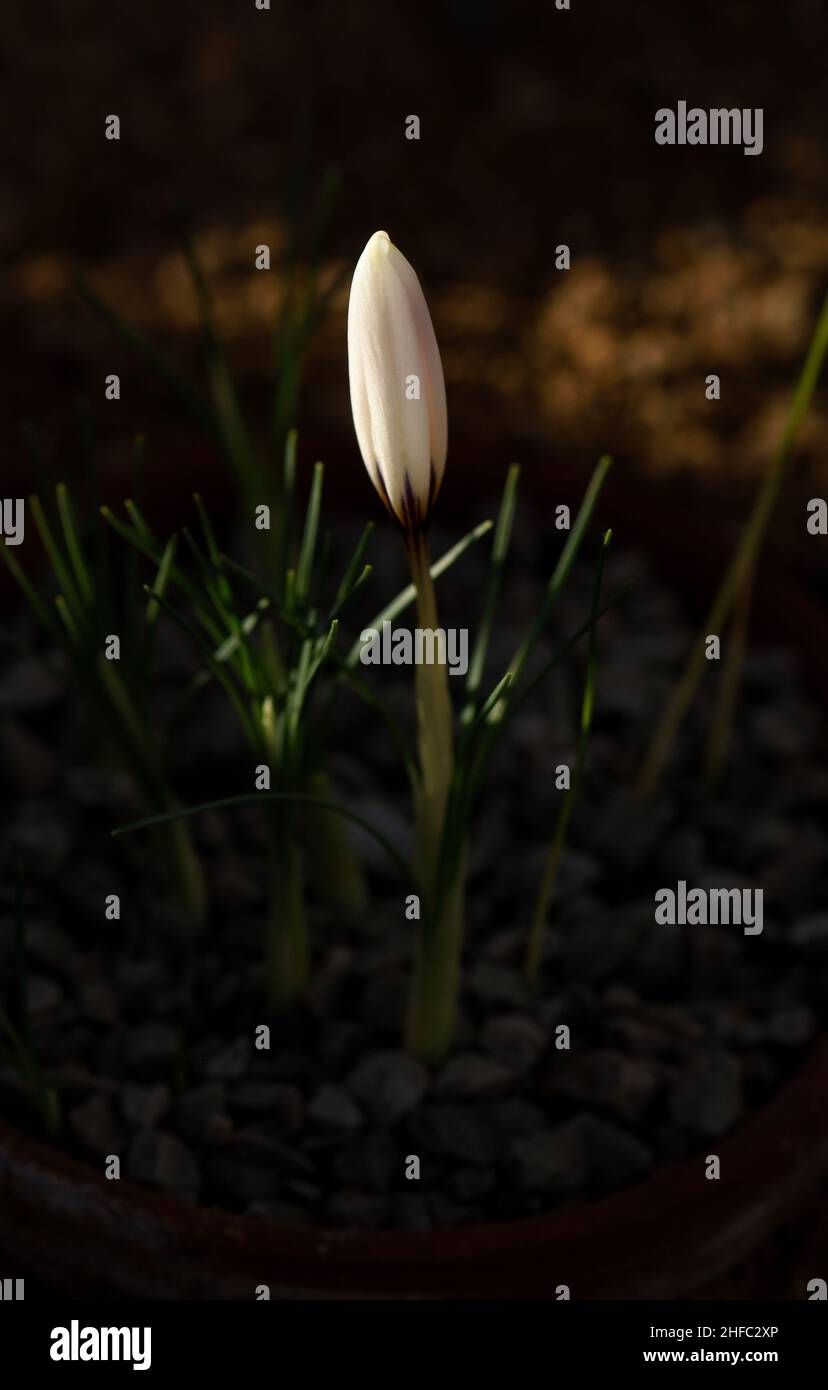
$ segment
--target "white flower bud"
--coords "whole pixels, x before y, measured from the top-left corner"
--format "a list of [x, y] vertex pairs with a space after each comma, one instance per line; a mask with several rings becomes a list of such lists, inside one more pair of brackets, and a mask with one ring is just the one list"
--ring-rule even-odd
[[366, 468], [382, 500], [408, 533], [414, 533], [423, 527], [443, 478], [447, 448], [447, 410], [442, 366], [428, 307], [415, 272], [384, 231], [378, 231], [370, 238], [355, 268], [350, 295], [348, 321], [348, 346], [351, 404], [358, 443]]

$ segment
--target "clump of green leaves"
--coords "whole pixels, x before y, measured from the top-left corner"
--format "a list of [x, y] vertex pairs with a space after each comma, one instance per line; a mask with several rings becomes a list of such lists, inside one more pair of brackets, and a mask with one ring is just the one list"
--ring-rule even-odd
[[[269, 822], [272, 889], [268, 947], [270, 993], [275, 1002], [288, 1003], [300, 997], [306, 988], [309, 956], [305, 906], [305, 852], [313, 841], [315, 859], [324, 861], [327, 885], [351, 911], [365, 905], [364, 885], [337, 816], [329, 814], [325, 802], [326, 783], [319, 737], [314, 720], [313, 701], [337, 635], [340, 612], [371, 572], [363, 560], [371, 529], [367, 526], [335, 595], [325, 604], [316, 598], [325, 558], [320, 553], [319, 527], [324, 469], [316, 465], [294, 564], [285, 565], [277, 592], [260, 583], [254, 573], [222, 554], [202, 499], [195, 497], [200, 535], [182, 531], [186, 560], [166, 566], [170, 594], [153, 592], [152, 599], [193, 642], [204, 667], [190, 691], [191, 698], [210, 681], [218, 684], [228, 697], [254, 757], [256, 784], [261, 792], [274, 794], [266, 802]], [[129, 501], [125, 520], [104, 509], [105, 518], [124, 539], [158, 566], [173, 544], [157, 537], [134, 502]], [[292, 518], [296, 461], [296, 436], [291, 434], [285, 452], [285, 494], [290, 504], [281, 538], [285, 557], [292, 554], [293, 540], [288, 519]]]
[[[93, 736], [99, 741], [101, 756], [114, 756], [129, 774], [150, 810], [164, 813], [178, 805], [165, 775], [162, 747], [149, 712], [150, 679], [155, 626], [175, 554], [174, 541], [161, 551], [151, 585], [143, 622], [137, 625], [120, 604], [123, 587], [112, 583], [104, 547], [87, 545], [69, 489], [61, 482], [55, 487], [53, 508], [49, 509], [38, 494], [30, 496], [28, 506], [48, 561], [55, 590], [51, 601], [42, 595], [9, 547], [0, 546], [0, 554], [20, 587], [43, 630], [66, 652], [77, 686], [83, 694]], [[174, 823], [162, 832], [160, 841], [166, 870], [189, 925], [196, 929], [203, 923], [205, 908], [203, 877], [186, 825]]]
[[[256, 574], [221, 552], [205, 509], [196, 497], [200, 538], [185, 529], [181, 540], [190, 562], [177, 561], [168, 568], [168, 592], [156, 601], [194, 644], [204, 668], [193, 681], [192, 696], [213, 681], [227, 694], [255, 760], [258, 790], [222, 798], [183, 811], [150, 817], [124, 830], [171, 821], [206, 809], [256, 803], [267, 810], [270, 834], [271, 896], [267, 940], [269, 992], [274, 1003], [288, 1004], [300, 999], [307, 985], [309, 958], [306, 899], [309, 888], [324, 886], [336, 902], [354, 912], [366, 906], [365, 888], [347, 837], [347, 820], [353, 820], [375, 837], [409, 881], [412, 873], [382, 834], [331, 795], [325, 767], [326, 728], [330, 713], [344, 686], [352, 690], [388, 728], [404, 765], [413, 777], [414, 763], [401, 730], [360, 672], [360, 642], [341, 647], [340, 617], [372, 573], [364, 559], [374, 526], [366, 525], [336, 586], [327, 576], [328, 544], [320, 529], [324, 468], [317, 463], [301, 525], [295, 523], [296, 436], [292, 433], [286, 446], [284, 490], [289, 502], [281, 554], [289, 559], [274, 590]], [[126, 519], [104, 509], [105, 518], [123, 538], [157, 565], [166, 548], [133, 502], [126, 503]], [[478, 525], [433, 566], [434, 577], [445, 572], [491, 525]], [[417, 596], [411, 584], [372, 620], [376, 630], [406, 610]]]

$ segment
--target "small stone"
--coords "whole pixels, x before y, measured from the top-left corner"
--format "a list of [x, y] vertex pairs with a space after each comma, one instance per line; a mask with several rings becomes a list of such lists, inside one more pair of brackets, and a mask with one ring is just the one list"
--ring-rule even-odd
[[790, 761], [807, 753], [813, 741], [815, 722], [812, 712], [795, 702], [780, 707], [768, 704], [752, 714], [752, 723], [754, 736], [761, 752], [771, 759]]
[[637, 953], [638, 914], [619, 911], [610, 916], [603, 910], [582, 914], [579, 910], [574, 921], [569, 923], [564, 946], [565, 971], [573, 979], [595, 982], [601, 981], [621, 971], [627, 959]]
[[335, 1012], [350, 979], [353, 968], [354, 952], [346, 947], [339, 946], [332, 949], [314, 976], [312, 983], [308, 992], [308, 1005], [318, 1017], [326, 1018]]
[[321, 1087], [312, 1100], [307, 1113], [309, 1122], [321, 1129], [346, 1132], [358, 1129], [362, 1123], [362, 1114], [347, 1091], [344, 1087], [329, 1084]]
[[387, 1134], [381, 1132], [359, 1138], [340, 1152], [333, 1164], [333, 1172], [338, 1181], [348, 1186], [373, 1193], [383, 1193], [388, 1192], [396, 1167], [402, 1174], [404, 1157]]
[[605, 990], [603, 996], [603, 1002], [607, 1009], [625, 1011], [636, 1010], [640, 1004], [640, 997], [637, 992], [624, 985], [618, 984], [611, 984]]
[[784, 1046], [801, 1046], [813, 1036], [816, 1026], [816, 1020], [811, 1009], [804, 1005], [790, 1007], [776, 1011], [770, 1019], [770, 1034], [773, 1040]]
[[58, 760], [47, 747], [17, 720], [9, 719], [0, 723], [0, 760], [10, 781], [24, 794], [33, 795], [46, 793], [57, 779], [59, 767]]
[[158, 995], [166, 986], [168, 982], [166, 973], [158, 961], [149, 958], [145, 959], [125, 961], [117, 970], [116, 979], [118, 992], [124, 1003], [128, 1007], [143, 1011], [151, 1006]]
[[211, 882], [217, 908], [225, 917], [248, 911], [256, 907], [261, 900], [261, 884], [254, 866], [248, 864], [242, 856], [230, 851], [225, 851], [213, 869]]
[[806, 916], [795, 923], [790, 932], [790, 937], [794, 945], [802, 948], [809, 953], [821, 958], [828, 956], [828, 913], [820, 913]]
[[[409, 861], [412, 850], [412, 837], [410, 824], [390, 800], [372, 797], [368, 798], [356, 798], [352, 803], [352, 809], [383, 834], [393, 847], [397, 849], [405, 861]], [[358, 861], [369, 870], [385, 879], [394, 874], [395, 870], [385, 851], [375, 837], [355, 822], [349, 831]]]
[[345, 1020], [338, 1020], [328, 1023], [322, 1035], [320, 1046], [320, 1060], [325, 1068], [338, 1074], [343, 1070], [353, 1066], [359, 1057], [363, 1056], [368, 1046], [366, 1030], [358, 1024]]
[[460, 1160], [468, 1164], [489, 1165], [496, 1160], [498, 1144], [491, 1126], [476, 1109], [452, 1104], [443, 1103], [424, 1108], [411, 1118], [409, 1125], [415, 1143], [420, 1142], [433, 1152]]
[[687, 827], [682, 827], [668, 839], [660, 850], [658, 859], [659, 881], [664, 882], [683, 879], [693, 883], [702, 873], [704, 866], [704, 838], [698, 830]]
[[652, 1152], [647, 1146], [618, 1126], [587, 1113], [581, 1113], [570, 1122], [573, 1131], [581, 1145], [586, 1164], [589, 1183], [601, 1191], [615, 1188], [643, 1176], [652, 1165]]
[[479, 1208], [468, 1204], [457, 1202], [447, 1195], [437, 1192], [430, 1197], [429, 1204], [433, 1217], [434, 1225], [439, 1228], [450, 1227], [477, 1222], [483, 1219], [483, 1215]]
[[499, 1063], [477, 1053], [466, 1053], [452, 1058], [443, 1069], [435, 1085], [435, 1095], [442, 1099], [472, 1100], [497, 1094], [509, 1089], [513, 1079], [510, 1071]]
[[115, 1119], [109, 1097], [96, 1093], [70, 1111], [69, 1120], [71, 1128], [89, 1154], [103, 1161], [106, 1155], [120, 1150], [123, 1140], [122, 1132]]
[[374, 1229], [387, 1225], [390, 1217], [390, 1203], [386, 1197], [357, 1192], [341, 1192], [332, 1198], [326, 1209], [326, 1220], [334, 1226], [348, 1228], [365, 1228]]
[[232, 1081], [241, 1079], [245, 1074], [248, 1068], [250, 1055], [250, 1044], [248, 1038], [240, 1037], [231, 1044], [223, 1048], [214, 1055], [206, 1065], [205, 1074], [214, 1080]]
[[32, 878], [41, 881], [50, 881], [56, 878], [65, 865], [70, 850], [70, 840], [66, 827], [62, 821], [55, 818], [42, 803], [30, 802], [11, 834], [11, 844], [14, 854], [19, 857], [27, 874]]
[[118, 1011], [117, 1000], [110, 986], [103, 981], [91, 981], [82, 986], [80, 992], [80, 1005], [85, 1017], [95, 1023], [108, 1026], [114, 1026], [118, 1020]]
[[178, 1054], [179, 1040], [177, 1032], [171, 1025], [152, 1020], [146, 1023], [137, 1025], [130, 1031], [127, 1042], [127, 1056], [128, 1066], [140, 1075], [149, 1076], [168, 1072], [173, 1065]]
[[125, 774], [112, 769], [93, 766], [71, 767], [66, 774], [66, 789], [70, 798], [82, 809], [92, 811], [111, 811], [124, 809], [136, 805], [136, 793], [130, 778]]
[[304, 1101], [300, 1090], [296, 1087], [281, 1083], [251, 1080], [243, 1083], [234, 1089], [231, 1095], [231, 1104], [238, 1109], [259, 1114], [281, 1134], [294, 1134], [301, 1128], [304, 1118]]
[[125, 1088], [121, 1098], [122, 1109], [125, 1117], [132, 1126], [139, 1129], [152, 1129], [169, 1110], [171, 1101], [171, 1094], [169, 1088], [163, 1085], [143, 1086], [128, 1084]]
[[536, 1023], [520, 1014], [510, 1014], [490, 1019], [484, 1027], [482, 1035], [483, 1044], [489, 1052], [514, 1073], [523, 1074], [537, 1062], [546, 1047], [546, 1034]]
[[527, 986], [518, 968], [481, 962], [473, 969], [469, 982], [470, 990], [484, 1003], [492, 1005], [503, 1005], [519, 1010], [526, 1006], [528, 998]]
[[515, 1140], [509, 1151], [509, 1164], [516, 1180], [522, 1189], [552, 1195], [563, 1195], [577, 1191], [585, 1185], [587, 1177], [586, 1160], [579, 1133], [570, 1122], [553, 1130]]
[[97, 938], [103, 926], [112, 929], [104, 916], [107, 896], [116, 895], [124, 902], [124, 888], [121, 879], [111, 867], [101, 862], [91, 862], [73, 859], [71, 873], [61, 875], [60, 893], [66, 917], [71, 917], [74, 932], [79, 935], [81, 931]]
[[648, 1059], [627, 1056], [607, 1049], [597, 1049], [591, 1052], [569, 1058], [567, 1054], [560, 1054], [566, 1059], [562, 1065], [551, 1067], [548, 1084], [551, 1092], [584, 1104], [607, 1110], [622, 1119], [632, 1121], [640, 1117], [652, 1100], [658, 1088], [660, 1079], [657, 1067]]
[[547, 1120], [543, 1111], [538, 1106], [523, 1098], [515, 1096], [495, 1103], [488, 1108], [488, 1115], [492, 1127], [499, 1137], [500, 1146], [506, 1150], [515, 1138], [531, 1135], [539, 1132], [546, 1128]]
[[373, 1029], [380, 1033], [399, 1037], [402, 1030], [408, 999], [408, 983], [402, 971], [383, 971], [372, 976], [365, 982], [358, 1016]]
[[63, 685], [45, 665], [33, 658], [25, 657], [5, 669], [0, 680], [0, 712], [14, 712], [26, 715], [46, 710], [58, 703], [63, 695]]
[[27, 1007], [32, 1018], [40, 1019], [56, 1010], [62, 1001], [63, 993], [59, 985], [49, 977], [33, 973], [28, 979], [27, 992]]
[[73, 976], [77, 969], [77, 953], [65, 932], [49, 923], [42, 921], [34, 920], [26, 923], [26, 936], [25, 940], [27, 957], [44, 967], [51, 973], [58, 974], [65, 978]]
[[322, 1200], [323, 1192], [316, 1184], [303, 1179], [292, 1179], [285, 1182], [285, 1191], [296, 1197], [307, 1206], [313, 1206]]
[[[555, 904], [575, 898], [591, 891], [600, 880], [602, 873], [600, 865], [594, 856], [570, 849], [563, 849], [557, 867], [551, 902]], [[543, 850], [543, 863], [544, 865], [549, 851]]]
[[742, 1114], [742, 1077], [738, 1060], [726, 1053], [715, 1053], [699, 1058], [690, 1065], [680, 1079], [672, 1096], [671, 1110], [676, 1123], [687, 1132], [704, 1137], [715, 1137], [732, 1128]]
[[154, 1131], [145, 1131], [136, 1136], [131, 1146], [128, 1159], [128, 1175], [135, 1181], [146, 1183], [187, 1204], [194, 1204], [198, 1198], [200, 1183], [199, 1170], [191, 1154], [181, 1141], [172, 1135]]
[[388, 1052], [373, 1054], [359, 1064], [347, 1080], [348, 1089], [368, 1110], [379, 1124], [392, 1126], [419, 1102], [429, 1085], [429, 1076], [424, 1066], [403, 1052]]
[[671, 814], [664, 803], [642, 798], [633, 790], [622, 789], [611, 794], [596, 817], [591, 829], [591, 843], [600, 856], [628, 873], [641, 868], [655, 853], [659, 844], [663, 842]]
[[193, 1139], [198, 1140], [215, 1131], [224, 1115], [226, 1100], [226, 1088], [223, 1083], [215, 1082], [201, 1085], [184, 1093], [178, 1102], [177, 1111], [178, 1120], [183, 1130]]
[[483, 953], [486, 959], [498, 964], [514, 964], [519, 960], [522, 947], [525, 951], [525, 933], [513, 928], [498, 931], [495, 935], [488, 938], [483, 946]]
[[241, 1156], [220, 1153], [210, 1155], [207, 1163], [206, 1176], [210, 1183], [220, 1190], [225, 1200], [235, 1207], [246, 1207], [250, 1202], [269, 1199], [276, 1194], [279, 1184], [279, 1175], [274, 1166], [268, 1163], [260, 1163]]

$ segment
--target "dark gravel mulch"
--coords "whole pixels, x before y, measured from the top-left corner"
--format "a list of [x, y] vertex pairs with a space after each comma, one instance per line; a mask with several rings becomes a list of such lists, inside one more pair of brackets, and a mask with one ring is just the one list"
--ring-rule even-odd
[[[699, 775], [716, 676], [712, 670], [658, 796], [637, 798], [632, 782], [654, 718], [680, 667], [690, 632], [670, 596], [635, 555], [617, 553], [608, 564], [607, 593], [629, 578], [633, 587], [602, 623], [596, 718], [588, 764], [556, 888], [538, 988], [527, 986], [522, 969], [528, 922], [560, 800], [554, 769], [572, 761], [583, 653], [561, 666], [515, 725], [491, 771], [470, 854], [466, 945], [456, 1046], [445, 1064], [431, 1072], [400, 1049], [415, 924], [404, 920], [405, 892], [369, 838], [354, 834], [371, 882], [371, 907], [358, 922], [312, 902], [313, 983], [306, 1007], [276, 1018], [264, 1002], [262, 945], [267, 879], [257, 811], [207, 813], [192, 823], [211, 883], [212, 921], [194, 949], [184, 945], [153, 873], [152, 839], [142, 834], [112, 844], [108, 831], [141, 813], [123, 776], [90, 758], [55, 654], [7, 660], [0, 680], [3, 822], [0, 831], [0, 988], [10, 990], [13, 970], [12, 865], [22, 860], [27, 880], [29, 999], [38, 1054], [60, 1096], [65, 1123], [60, 1142], [102, 1170], [106, 1154], [120, 1155], [123, 1175], [189, 1202], [250, 1212], [277, 1223], [410, 1228], [512, 1218], [615, 1189], [685, 1155], [705, 1156], [800, 1065], [828, 1009], [828, 879], [828, 766], [818, 758], [818, 721], [787, 651], [751, 650], [730, 761], [715, 795], [706, 794]], [[409, 852], [409, 807], [390, 746], [357, 705], [341, 701], [330, 736], [332, 774], [340, 795]], [[222, 699], [208, 695], [176, 745], [174, 775], [184, 801], [226, 795], [248, 785], [249, 760]], [[737, 925], [669, 927], [654, 921], [654, 892], [683, 878], [689, 885], [763, 888], [764, 931], [747, 937]], [[516, 538], [530, 575], [509, 585], [492, 670], [505, 661], [538, 596], [545, 539], [528, 529]], [[592, 574], [587, 564], [574, 573], [549, 637], [572, 630], [588, 610]], [[480, 593], [481, 561], [470, 556], [445, 590], [447, 624]], [[411, 671], [379, 671], [384, 698], [411, 723]], [[171, 640], [163, 649], [161, 700], [179, 687], [189, 659]], [[33, 1124], [11, 1069], [0, 1072], [2, 1108], [21, 1123]], [[105, 921], [102, 901], [112, 891], [122, 895], [122, 920]], [[261, 1024], [270, 1027], [270, 1049], [256, 1046]]]

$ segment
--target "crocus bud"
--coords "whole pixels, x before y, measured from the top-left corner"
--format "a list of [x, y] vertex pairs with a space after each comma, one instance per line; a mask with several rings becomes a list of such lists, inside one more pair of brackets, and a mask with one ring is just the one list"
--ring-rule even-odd
[[348, 321], [348, 346], [351, 404], [358, 443], [366, 468], [382, 500], [407, 533], [413, 534], [422, 529], [442, 481], [447, 451], [447, 415], [444, 380], [438, 347], [426, 301], [415, 272], [383, 230], [371, 236], [355, 268], [350, 295]]

